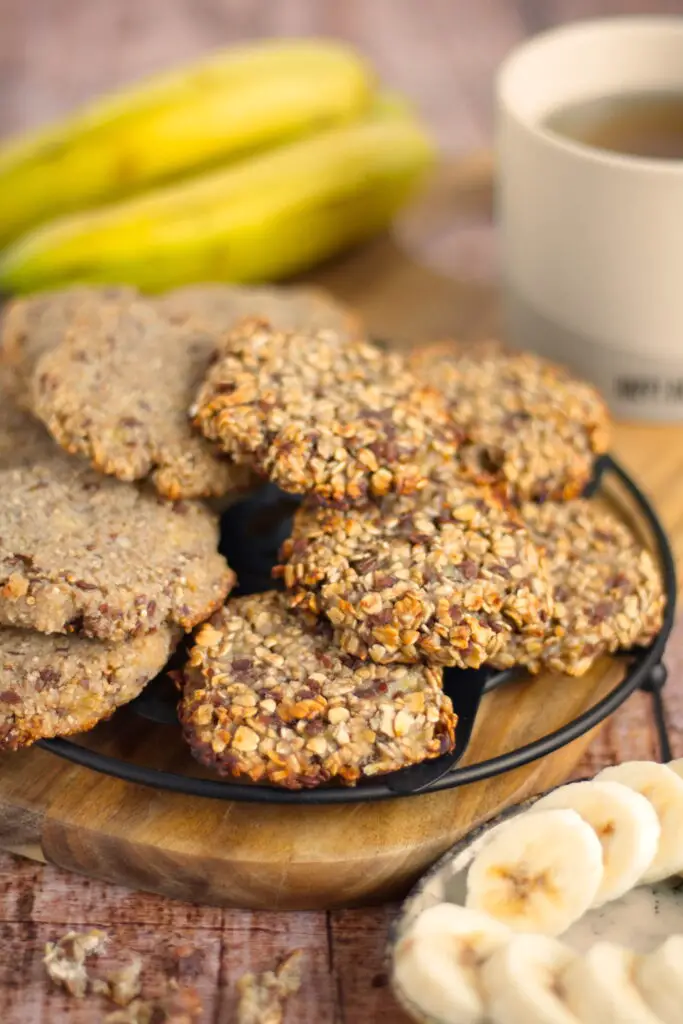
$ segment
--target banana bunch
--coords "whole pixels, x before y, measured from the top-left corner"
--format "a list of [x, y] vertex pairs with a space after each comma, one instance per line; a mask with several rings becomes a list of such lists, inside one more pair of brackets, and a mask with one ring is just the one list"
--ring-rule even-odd
[[270, 281], [297, 272], [384, 229], [413, 192], [433, 159], [433, 146], [405, 103], [395, 96], [375, 92], [373, 73], [353, 51], [334, 43], [313, 40], [266, 43], [220, 54], [197, 66], [155, 80], [135, 90], [96, 103], [69, 120], [0, 149], [0, 279], [0, 290], [21, 293], [80, 282], [128, 283], [152, 292], [199, 280], [250, 282]]
[[393, 954], [393, 986], [400, 1000], [414, 1018], [426, 1024], [645, 1024], [679, 1024], [683, 1019], [683, 935], [672, 935], [658, 948], [644, 957], [607, 941], [596, 942], [584, 955], [557, 939], [591, 909], [624, 896], [635, 886], [658, 882], [683, 872], [683, 759], [667, 765], [634, 761], [603, 770], [594, 780], [566, 785], [541, 798], [527, 811], [492, 829], [467, 867], [465, 905], [439, 903], [423, 911], [400, 938]]

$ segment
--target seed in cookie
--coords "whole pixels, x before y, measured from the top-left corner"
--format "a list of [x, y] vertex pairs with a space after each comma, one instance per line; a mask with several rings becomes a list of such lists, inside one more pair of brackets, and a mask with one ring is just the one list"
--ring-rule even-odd
[[335, 779], [347, 784], [432, 758], [453, 749], [456, 718], [449, 698], [441, 690], [441, 670], [431, 666], [379, 665], [354, 659], [334, 646], [328, 625], [288, 611], [283, 594], [272, 592], [232, 600], [198, 632], [185, 673], [185, 688], [179, 711], [187, 741], [196, 759], [224, 774], [296, 789], [315, 786]]
[[21, 629], [0, 629], [0, 749], [17, 749], [31, 744], [42, 738], [68, 735], [85, 731], [111, 715], [118, 707], [134, 699], [149, 681], [162, 670], [174, 648], [179, 633], [164, 627], [117, 645], [76, 637], [52, 636]]
[[653, 558], [624, 523], [596, 502], [579, 499], [565, 503], [525, 504], [520, 511], [537, 544], [544, 549], [553, 587], [554, 609], [541, 636], [512, 634], [494, 660], [499, 667], [521, 665], [535, 673], [545, 670], [577, 676], [584, 674], [601, 654], [650, 643], [661, 627], [665, 601], [660, 573]]
[[103, 301], [132, 299], [137, 291], [129, 286], [93, 288], [82, 286], [11, 300], [4, 308], [0, 317], [0, 386], [22, 408], [31, 409], [31, 379], [37, 360], [60, 341], [73, 318], [85, 304], [97, 304]]
[[283, 490], [293, 493], [311, 493], [325, 503], [344, 506], [393, 491], [410, 493], [425, 481], [420, 464], [429, 448], [442, 446], [452, 453], [455, 443], [442, 398], [434, 391], [419, 385], [398, 354], [388, 354], [365, 342], [345, 341], [333, 332], [281, 332], [264, 321], [247, 320], [229, 336], [220, 358], [211, 367], [193, 409], [197, 426], [237, 461], [250, 461]]
[[2, 396], [0, 411], [0, 624], [53, 633], [73, 632], [93, 638], [114, 641], [170, 625], [190, 629], [220, 606], [234, 581], [234, 575], [218, 551], [218, 522], [211, 512], [197, 502], [165, 502], [151, 491], [106, 478], [59, 451], [39, 424], [12, 406], [8, 396]]
[[190, 323], [173, 326], [151, 303], [137, 296], [86, 302], [75, 309], [59, 341], [38, 359], [32, 380], [32, 411], [44, 422], [54, 439], [70, 453], [84, 456], [100, 471], [126, 481], [149, 479], [163, 496], [170, 499], [217, 496], [247, 488], [253, 477], [248, 467], [236, 466], [192, 427], [186, 411], [215, 350], [215, 335]]
[[327, 617], [337, 631], [337, 639], [346, 652], [381, 663], [428, 661], [444, 665], [475, 668], [490, 660], [514, 629], [537, 636], [551, 610], [550, 587], [539, 552], [517, 514], [489, 490], [453, 480], [447, 489], [430, 484], [415, 496], [389, 496], [377, 505], [343, 511], [303, 506], [295, 515], [293, 535], [283, 546], [276, 574], [284, 579], [292, 605]]
[[604, 403], [593, 386], [572, 377], [566, 370], [530, 353], [510, 353], [494, 343], [470, 346], [443, 343], [416, 350], [411, 359], [411, 368], [424, 382], [441, 390], [448, 402], [453, 421], [467, 436], [457, 455], [464, 474], [478, 483], [506, 483], [511, 496], [519, 500], [568, 499], [580, 495], [591, 476], [595, 456], [607, 450], [609, 431], [608, 415]]

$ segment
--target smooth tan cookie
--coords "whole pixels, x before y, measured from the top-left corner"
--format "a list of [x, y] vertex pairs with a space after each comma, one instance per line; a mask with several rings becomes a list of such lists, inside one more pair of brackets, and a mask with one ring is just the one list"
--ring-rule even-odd
[[4, 395], [0, 411], [0, 624], [53, 633], [73, 632], [93, 638], [113, 641], [175, 624], [189, 630], [222, 603], [235, 578], [218, 550], [218, 522], [209, 510], [197, 503], [163, 501], [151, 491], [110, 480], [60, 452], [40, 425], [21, 412]]
[[31, 409], [31, 379], [37, 360], [60, 341], [72, 319], [85, 304], [99, 303], [108, 299], [130, 299], [138, 293], [131, 286], [100, 288], [77, 287], [56, 291], [50, 291], [33, 296], [11, 300], [4, 307], [0, 316], [0, 387], [22, 408]]
[[0, 749], [17, 749], [31, 744], [42, 738], [69, 735], [89, 730], [102, 720], [109, 717], [118, 707], [134, 699], [149, 681], [161, 672], [174, 648], [179, 632], [164, 627], [120, 644], [107, 643], [76, 637], [50, 636], [22, 629], [0, 629]]
[[447, 489], [429, 485], [415, 496], [388, 496], [380, 504], [343, 511], [303, 507], [295, 515], [293, 533], [280, 552], [282, 564], [276, 571], [289, 590], [292, 605], [326, 617], [337, 630], [336, 639], [346, 652], [381, 663], [428, 661], [443, 665], [478, 668], [497, 653], [514, 630], [538, 636], [551, 609], [550, 585], [539, 551], [515, 511], [486, 489], [455, 481]]
[[235, 460], [249, 462], [286, 492], [311, 494], [324, 503], [345, 506], [394, 491], [409, 494], [424, 483], [423, 463], [432, 449], [453, 453], [458, 439], [449, 425], [444, 402], [438, 393], [417, 383], [398, 353], [388, 354], [365, 342], [348, 341], [331, 331], [283, 332], [263, 321], [249, 319], [237, 327], [228, 338], [221, 356], [211, 367], [193, 408], [196, 424]]
[[538, 637], [513, 635], [494, 659], [499, 668], [521, 665], [536, 673], [545, 670], [578, 676], [585, 674], [599, 655], [649, 643], [660, 630], [665, 602], [660, 574], [652, 556], [634, 536], [625, 524], [595, 502], [580, 499], [564, 503], [525, 504], [520, 511], [536, 543], [545, 551], [552, 583], [554, 608], [545, 631]]
[[32, 411], [44, 422], [54, 439], [70, 453], [85, 456], [97, 470], [127, 481], [149, 479], [162, 495], [170, 499], [217, 496], [246, 489], [253, 477], [248, 467], [235, 465], [191, 426], [187, 409], [204, 375], [215, 348], [215, 335], [188, 323], [174, 326], [148, 301], [133, 297], [87, 302], [74, 312], [60, 340], [37, 360], [32, 382]]
[[331, 330], [343, 337], [350, 339], [364, 337], [363, 321], [347, 307], [334, 299], [324, 290], [308, 286], [275, 286], [253, 287], [210, 283], [182, 287], [158, 296], [155, 300], [161, 310], [174, 322], [180, 323], [191, 320], [216, 334], [231, 331], [238, 322], [246, 318], [256, 317], [268, 320], [281, 330]]
[[273, 592], [232, 600], [199, 631], [185, 671], [186, 684], [179, 711], [184, 733], [196, 759], [222, 774], [298, 789], [337, 780], [349, 784], [434, 757], [453, 749], [456, 718], [449, 698], [441, 690], [441, 671], [429, 666], [379, 665], [349, 657], [333, 645], [330, 627], [288, 612], [284, 595]]
[[494, 343], [465, 346], [447, 342], [415, 350], [410, 361], [411, 368], [426, 383], [440, 390], [448, 402], [453, 422], [465, 432], [466, 439], [459, 449], [458, 459], [463, 472], [476, 483], [505, 484], [511, 496], [518, 500], [568, 499], [580, 495], [591, 477], [595, 456], [606, 451], [609, 439], [609, 416], [604, 402], [592, 386], [571, 376], [567, 370], [529, 353], [511, 353]]

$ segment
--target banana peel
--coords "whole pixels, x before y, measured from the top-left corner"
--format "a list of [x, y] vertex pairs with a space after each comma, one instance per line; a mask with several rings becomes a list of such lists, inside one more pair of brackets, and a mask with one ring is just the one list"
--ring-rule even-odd
[[64, 214], [101, 205], [141, 192], [163, 181], [176, 180], [209, 166], [226, 163], [321, 129], [358, 118], [373, 104], [374, 74], [358, 54], [339, 43], [322, 40], [269, 41], [220, 52], [195, 65], [153, 79], [134, 88], [97, 101], [69, 119], [0, 147], [0, 246], [31, 227]]
[[279, 279], [298, 273], [386, 228], [420, 183], [435, 158], [432, 143], [418, 123], [404, 113], [400, 116], [371, 115], [364, 121], [337, 128], [289, 144], [229, 167], [96, 211], [65, 218], [36, 230], [5, 251], [0, 258], [0, 290], [22, 293], [80, 283], [127, 283], [152, 292], [202, 280], [253, 283]]

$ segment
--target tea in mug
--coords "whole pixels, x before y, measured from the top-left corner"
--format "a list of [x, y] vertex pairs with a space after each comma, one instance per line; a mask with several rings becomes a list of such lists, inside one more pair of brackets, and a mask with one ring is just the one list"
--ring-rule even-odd
[[592, 147], [631, 156], [669, 160], [683, 160], [683, 92], [647, 91], [605, 96], [571, 103], [552, 111], [542, 124], [545, 128], [568, 139]]

